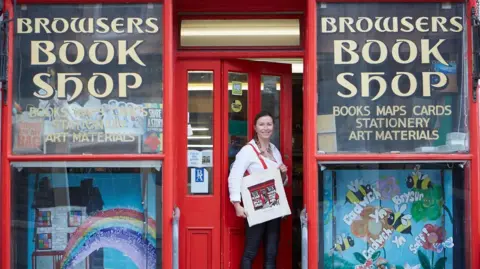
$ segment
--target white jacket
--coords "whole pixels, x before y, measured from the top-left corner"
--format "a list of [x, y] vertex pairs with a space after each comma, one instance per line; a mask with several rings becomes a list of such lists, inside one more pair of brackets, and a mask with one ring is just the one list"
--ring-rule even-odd
[[[231, 167], [230, 174], [228, 178], [229, 194], [231, 202], [240, 202], [241, 198], [241, 182], [243, 178], [246, 170], [251, 174], [256, 172], [260, 172], [265, 169], [256, 153], [250, 144], [256, 148], [259, 153], [260, 151], [253, 139], [247, 145], [243, 146], [241, 150], [237, 154], [234, 162]], [[283, 163], [281, 155], [279, 150], [271, 143], [270, 144], [275, 162], [261, 155], [260, 156], [264, 161], [268, 169], [269, 168], [276, 168], [280, 167]], [[289, 180], [286, 177], [284, 184]]]

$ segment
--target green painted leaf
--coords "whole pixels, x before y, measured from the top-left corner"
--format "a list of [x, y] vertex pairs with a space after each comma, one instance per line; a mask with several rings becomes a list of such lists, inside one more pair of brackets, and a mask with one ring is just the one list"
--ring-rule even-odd
[[355, 252], [354, 255], [358, 262], [361, 262], [359, 263], [363, 264], [367, 261], [366, 259], [361, 253]]
[[434, 269], [444, 269], [445, 267], [446, 262], [447, 258], [445, 257], [443, 257], [438, 260], [437, 261], [435, 264]]
[[372, 260], [374, 261], [378, 259], [380, 257], [381, 253], [382, 252], [379, 251], [375, 252], [372, 256]]
[[396, 265], [395, 268], [398, 269], [404, 269], [404, 267], [400, 265]]
[[431, 269], [431, 265], [430, 265], [428, 257], [422, 252], [420, 251], [418, 251], [419, 260], [421, 265], [423, 269]]

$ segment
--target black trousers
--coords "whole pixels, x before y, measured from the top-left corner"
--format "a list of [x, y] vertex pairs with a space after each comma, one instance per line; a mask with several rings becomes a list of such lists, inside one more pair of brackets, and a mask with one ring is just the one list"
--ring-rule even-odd
[[246, 224], [245, 241], [244, 251], [241, 263], [241, 269], [251, 269], [254, 260], [257, 255], [261, 242], [263, 239], [265, 256], [264, 263], [264, 269], [276, 269], [276, 259], [278, 250], [280, 231], [281, 218], [277, 218], [248, 228], [248, 223]]

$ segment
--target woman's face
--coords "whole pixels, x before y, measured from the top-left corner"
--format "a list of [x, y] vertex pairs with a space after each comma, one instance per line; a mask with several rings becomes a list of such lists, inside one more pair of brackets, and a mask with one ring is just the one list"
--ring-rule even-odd
[[258, 119], [255, 126], [255, 130], [259, 139], [268, 139], [272, 136], [273, 132], [274, 125], [273, 124], [273, 119], [269, 116], [263, 116]]

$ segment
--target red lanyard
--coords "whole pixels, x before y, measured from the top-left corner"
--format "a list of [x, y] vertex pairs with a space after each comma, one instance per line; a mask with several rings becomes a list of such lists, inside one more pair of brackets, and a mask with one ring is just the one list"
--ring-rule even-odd
[[[253, 149], [257, 155], [257, 156], [259, 159], [264, 169], [267, 169], [268, 168], [264, 160], [260, 155], [260, 154], [256, 148], [251, 144], [249, 144]], [[244, 176], [248, 176], [249, 174], [248, 170], [246, 170]]]
[[256, 148], [251, 144], [250, 145], [253, 149], [257, 155], [257, 156], [261, 162], [263, 166], [264, 169], [267, 169], [267, 166], [264, 160], [260, 155], [260, 154]]

